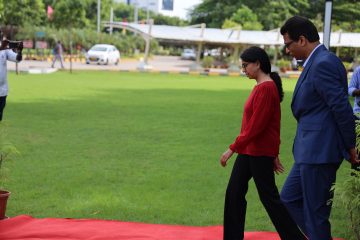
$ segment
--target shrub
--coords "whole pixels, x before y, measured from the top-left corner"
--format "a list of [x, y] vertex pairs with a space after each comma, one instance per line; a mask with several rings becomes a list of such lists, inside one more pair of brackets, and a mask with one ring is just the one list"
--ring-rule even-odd
[[337, 196], [335, 204], [338, 204], [344, 207], [346, 211], [350, 225], [349, 234], [349, 240], [360, 240], [360, 172], [358, 171], [352, 170], [352, 174], [347, 177], [344, 181], [340, 183], [336, 183], [333, 188], [334, 191], [334, 188]]
[[[87, 50], [95, 44], [102, 43], [111, 44], [116, 46], [120, 51], [122, 55], [133, 56], [135, 52], [135, 49], [139, 49], [144, 52], [145, 46], [145, 42], [140, 34], [135, 35], [130, 32], [127, 34], [122, 34], [122, 32], [116, 31], [111, 35], [107, 33], [98, 33], [94, 30], [88, 29], [58, 29], [47, 27], [28, 26], [25, 28], [21, 28], [17, 35], [17, 39], [26, 40], [39, 40], [46, 41], [50, 49], [54, 46], [56, 41], [60, 40], [61, 41], [65, 51], [68, 53], [70, 48], [70, 42], [72, 42], [73, 54], [75, 51], [75, 46], [79, 46], [85, 50]], [[155, 39], [151, 39], [151, 47], [150, 49], [153, 53], [158, 47], [158, 43]], [[44, 38], [40, 39], [36, 38], [35, 32], [44, 32], [45, 34]]]
[[347, 71], [351, 70], [352, 64], [353, 63], [347, 62], [343, 62], [343, 64], [345, 68]]
[[284, 71], [290, 68], [291, 64], [291, 62], [287, 60], [283, 59], [281, 59], [276, 62], [276, 66], [278, 66], [282, 72], [283, 71]]
[[204, 68], [210, 68], [212, 67], [214, 62], [214, 58], [211, 56], [207, 56], [203, 58], [202, 65]]
[[18, 152], [14, 145], [10, 143], [7, 139], [6, 129], [4, 123], [1, 123], [0, 121], [0, 187], [2, 187], [4, 182], [6, 178], [6, 172], [7, 170], [4, 166], [5, 161], [9, 160], [12, 154], [17, 154]]
[[[335, 190], [336, 195], [338, 200], [334, 203], [344, 207], [348, 216], [349, 223], [350, 229], [348, 229], [349, 233], [349, 240], [360, 240], [360, 171], [351, 170], [351, 172], [343, 182], [338, 183], [334, 184], [332, 190]], [[356, 148], [359, 153], [360, 147], [360, 120], [356, 120]]]

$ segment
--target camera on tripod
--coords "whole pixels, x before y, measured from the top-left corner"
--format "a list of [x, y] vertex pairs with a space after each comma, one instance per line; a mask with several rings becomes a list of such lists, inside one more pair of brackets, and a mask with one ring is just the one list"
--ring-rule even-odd
[[3, 39], [3, 35], [1, 29], [0, 32], [0, 50], [11, 49], [15, 51], [21, 52], [23, 48], [23, 42], [21, 41], [12, 41], [5, 39]]
[[8, 48], [11, 49], [22, 50], [23, 46], [23, 42], [19, 41], [8, 41]]

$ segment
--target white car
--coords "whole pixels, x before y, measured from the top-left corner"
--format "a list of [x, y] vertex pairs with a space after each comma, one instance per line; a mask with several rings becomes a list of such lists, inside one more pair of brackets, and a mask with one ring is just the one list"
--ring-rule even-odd
[[106, 64], [112, 63], [116, 65], [119, 63], [120, 57], [120, 53], [116, 47], [112, 45], [106, 44], [96, 44], [87, 52], [85, 56], [86, 58], [86, 64], [95, 63], [108, 65]]
[[194, 50], [192, 49], [184, 49], [181, 55], [181, 59], [188, 60], [196, 60], [196, 54]]

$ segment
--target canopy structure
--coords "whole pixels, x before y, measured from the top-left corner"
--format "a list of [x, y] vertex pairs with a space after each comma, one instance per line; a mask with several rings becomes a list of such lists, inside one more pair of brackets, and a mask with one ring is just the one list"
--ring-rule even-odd
[[[202, 45], [207, 44], [225, 46], [231, 47], [235, 49], [234, 54], [234, 59], [238, 57], [238, 48], [242, 45], [251, 45], [274, 46], [276, 47], [283, 46], [283, 40], [279, 29], [268, 31], [245, 30], [237, 29], [224, 29], [206, 28], [204, 24], [183, 27], [175, 26], [130, 23], [124, 22], [104, 22], [105, 27], [126, 29], [142, 35], [147, 42], [150, 38], [154, 38], [160, 41], [177, 42], [188, 44], [198, 44], [198, 52], [197, 63], [199, 63]], [[336, 32], [331, 32], [330, 45], [332, 47], [347, 47], [360, 48], [360, 33], [347, 33], [340, 31]], [[323, 33], [319, 33], [321, 43], [323, 38]]]
[[[194, 27], [192, 26], [186, 27], [159, 25], [152, 25], [151, 33], [149, 35], [149, 29], [150, 25], [146, 24], [141, 24], [122, 22], [105, 22], [105, 27], [110, 27], [111, 24], [113, 28], [125, 28], [156, 39], [174, 41], [181, 41], [189, 43], [196, 43], [200, 42], [204, 43], [223, 44], [231, 45], [238, 44], [265, 45], [270, 45], [277, 46], [283, 45], [283, 40], [281, 35], [279, 29], [268, 31], [243, 30], [239, 29], [222, 29]], [[337, 47], [351, 47], [360, 48], [360, 33], [347, 33], [340, 31], [336, 32], [332, 32], [330, 46]], [[321, 42], [322, 40], [323, 34], [319, 33]]]

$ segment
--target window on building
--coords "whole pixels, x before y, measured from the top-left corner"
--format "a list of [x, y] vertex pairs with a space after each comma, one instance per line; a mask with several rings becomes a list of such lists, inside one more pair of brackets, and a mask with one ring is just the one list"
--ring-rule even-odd
[[162, 3], [163, 3], [162, 6], [163, 6], [162, 9], [164, 10], [168, 10], [173, 11], [173, 2], [175, 1], [171, 0], [163, 0]]

